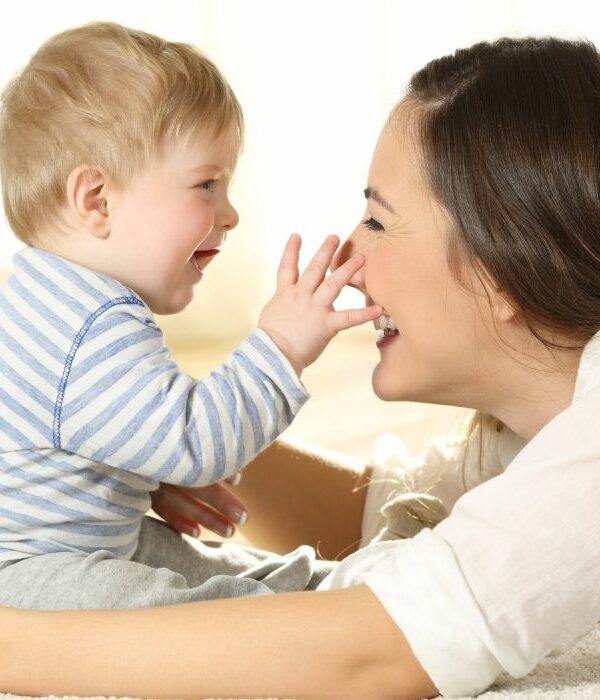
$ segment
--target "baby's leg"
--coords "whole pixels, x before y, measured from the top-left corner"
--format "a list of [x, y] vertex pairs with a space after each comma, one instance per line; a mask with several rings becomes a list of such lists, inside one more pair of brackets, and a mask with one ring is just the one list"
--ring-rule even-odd
[[311, 547], [303, 547], [287, 556], [274, 555], [238, 545], [210, 546], [182, 537], [157, 520], [145, 518], [142, 528], [143, 535], [133, 561], [116, 559], [109, 551], [101, 550], [89, 555], [71, 552], [40, 555], [3, 566], [0, 570], [0, 606], [30, 609], [62, 610], [81, 609], [138, 608], [184, 603], [221, 598], [252, 596], [284, 591], [314, 589], [333, 566], [326, 562], [316, 562]]
[[[88, 555], [69, 552], [35, 556], [6, 566], [0, 570], [0, 605], [10, 607], [53, 610], [127, 608], [152, 607], [222, 597], [239, 597], [249, 595], [259, 595], [271, 592], [266, 585], [254, 580], [229, 577], [218, 585], [208, 583], [198, 587], [190, 587], [183, 576], [165, 568], [157, 569], [136, 562], [117, 559], [105, 549]], [[213, 578], [214, 583], [222, 577]]]
[[200, 586], [214, 576], [229, 576], [250, 578], [263, 582], [276, 592], [307, 590], [314, 590], [335, 565], [330, 562], [318, 560], [312, 547], [302, 546], [284, 556], [256, 548], [230, 543], [203, 542], [177, 533], [163, 522], [151, 517], [144, 517], [138, 547], [133, 557], [134, 561], [156, 568], [165, 567], [184, 576], [189, 586]]

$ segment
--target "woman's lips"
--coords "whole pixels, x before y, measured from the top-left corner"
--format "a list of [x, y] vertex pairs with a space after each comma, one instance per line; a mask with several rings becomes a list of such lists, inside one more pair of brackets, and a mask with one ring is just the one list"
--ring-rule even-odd
[[397, 338], [400, 338], [400, 335], [398, 331], [394, 330], [389, 332], [383, 332], [377, 337], [376, 342], [377, 346], [380, 347], [384, 346], [392, 342]]

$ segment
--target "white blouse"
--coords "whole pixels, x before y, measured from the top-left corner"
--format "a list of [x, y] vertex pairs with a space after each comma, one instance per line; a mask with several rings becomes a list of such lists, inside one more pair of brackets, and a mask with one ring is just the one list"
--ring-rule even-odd
[[[323, 590], [366, 583], [404, 633], [415, 655], [442, 694], [448, 698], [480, 694], [504, 671], [517, 678], [526, 675], [546, 656], [570, 647], [600, 620], [600, 332], [585, 347], [579, 367], [572, 404], [548, 423], [528, 444], [506, 429], [489, 438], [483, 452], [483, 468], [480, 474], [474, 453], [467, 459], [464, 484], [458, 462], [460, 438], [435, 441], [423, 458], [414, 459], [396, 442], [397, 466], [381, 460], [368, 494], [363, 525], [363, 541], [368, 541], [384, 526], [380, 539], [347, 558], [318, 587]], [[427, 491], [450, 514], [432, 528], [425, 527], [409, 538], [386, 541], [385, 520], [377, 511], [394, 493], [390, 478], [413, 491]]]

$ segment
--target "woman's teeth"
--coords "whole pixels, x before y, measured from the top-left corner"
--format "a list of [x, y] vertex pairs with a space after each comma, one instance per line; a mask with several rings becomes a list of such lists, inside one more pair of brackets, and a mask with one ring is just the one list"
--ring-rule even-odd
[[386, 315], [382, 315], [377, 319], [374, 320], [374, 325], [377, 330], [383, 331], [378, 340], [384, 337], [388, 337], [397, 334], [398, 332], [397, 326], [391, 317]]
[[385, 315], [381, 315], [380, 317], [374, 320], [374, 324], [376, 329], [385, 331], [386, 330], [393, 330], [398, 331], [397, 327], [393, 319], [389, 316]]

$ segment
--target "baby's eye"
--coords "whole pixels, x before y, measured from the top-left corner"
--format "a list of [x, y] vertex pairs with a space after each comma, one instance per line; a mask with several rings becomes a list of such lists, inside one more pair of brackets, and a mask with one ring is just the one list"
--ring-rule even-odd
[[374, 218], [370, 217], [363, 222], [364, 227], [365, 226], [369, 229], [375, 231], [383, 231], [384, 227], [376, 220]]
[[215, 179], [211, 179], [203, 182], [196, 186], [198, 187], [198, 188], [207, 190], [208, 191], [213, 191], [217, 181]]

